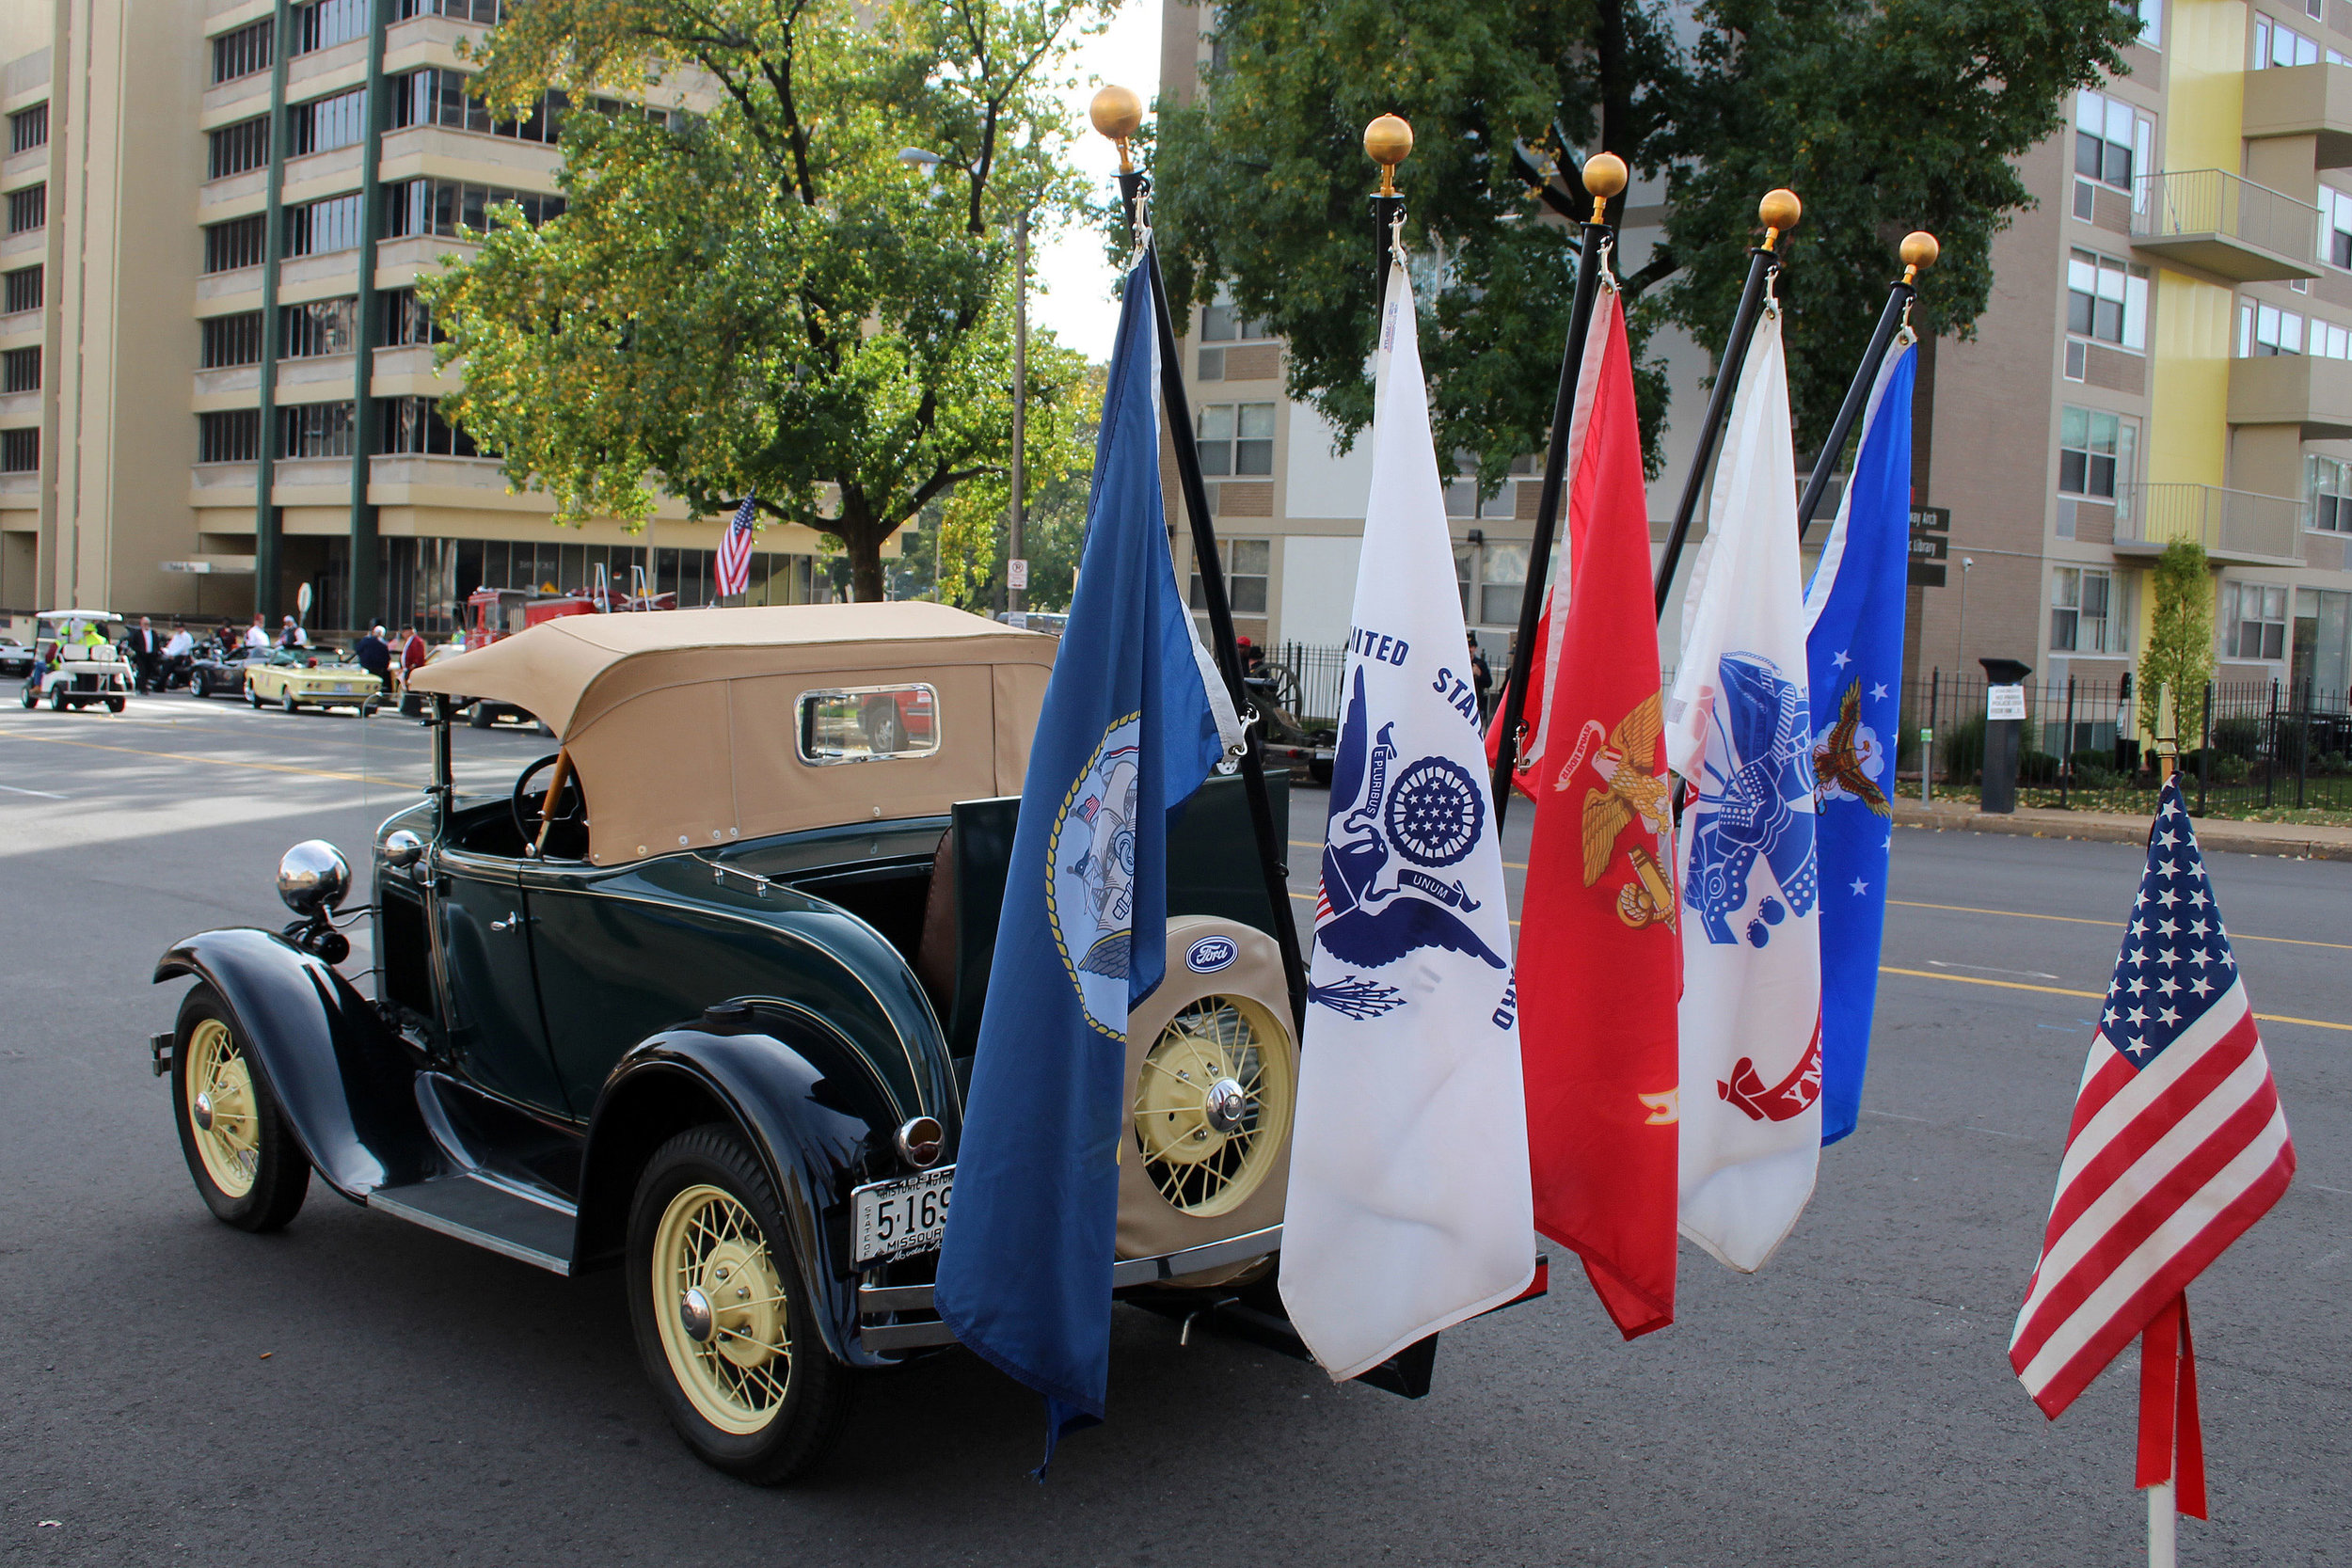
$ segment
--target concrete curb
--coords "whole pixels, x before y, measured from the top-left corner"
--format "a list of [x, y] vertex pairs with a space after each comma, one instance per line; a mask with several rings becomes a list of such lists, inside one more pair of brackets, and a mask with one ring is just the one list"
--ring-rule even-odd
[[[2023, 808], [2011, 815], [1988, 815], [1971, 806], [1929, 805], [1898, 800], [1892, 803], [1894, 823], [1903, 827], [2144, 845], [2148, 831], [2147, 821], [2116, 815]], [[2321, 860], [2352, 860], [2352, 830], [2200, 819], [2196, 835], [2202, 849]]]

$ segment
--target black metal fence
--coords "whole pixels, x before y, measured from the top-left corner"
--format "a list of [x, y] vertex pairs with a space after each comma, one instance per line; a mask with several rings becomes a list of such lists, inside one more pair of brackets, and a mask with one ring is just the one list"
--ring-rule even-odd
[[[2212, 683], [2176, 708], [2184, 784], [2198, 814], [2262, 808], [2352, 810], [2352, 692], [2275, 681]], [[2153, 752], [2135, 719], [2137, 700], [2129, 679], [2028, 682], [2018, 780], [2022, 789], [2056, 792], [2060, 804], [2077, 793], [2156, 789]], [[1957, 676], [1937, 670], [1910, 685], [1897, 752], [1899, 773], [1915, 780], [1928, 765], [1937, 788], [1979, 784], [1984, 752], [1987, 682], [1981, 675]]]
[[1337, 727], [1342, 710], [1346, 648], [1343, 645], [1323, 645], [1286, 641], [1270, 651], [1266, 672], [1275, 678], [1278, 700], [1306, 727]]

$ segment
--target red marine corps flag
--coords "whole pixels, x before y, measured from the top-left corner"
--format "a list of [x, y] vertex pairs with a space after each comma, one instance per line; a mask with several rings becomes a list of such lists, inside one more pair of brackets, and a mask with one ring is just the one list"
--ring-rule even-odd
[[1629, 1339], [1673, 1322], [1677, 1239], [1679, 946], [1651, 581], [1648, 513], [1624, 314], [1613, 278], [1604, 274], [1580, 374], [1572, 428], [1568, 562], [1545, 613], [1530, 682], [1533, 737], [1517, 781], [1536, 801], [1517, 978], [1537, 1230], [1577, 1252], [1614, 1324]]

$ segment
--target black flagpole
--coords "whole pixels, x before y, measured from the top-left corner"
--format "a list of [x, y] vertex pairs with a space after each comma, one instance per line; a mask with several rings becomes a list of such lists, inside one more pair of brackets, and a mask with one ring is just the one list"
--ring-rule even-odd
[[[1154, 245], [1146, 247], [1146, 260], [1159, 351], [1162, 404], [1170, 431], [1180, 485], [1190, 528], [1204, 608], [1211, 626], [1211, 649], [1237, 715], [1245, 717], [1244, 750], [1239, 761], [1276, 941], [1282, 962], [1295, 1028], [1303, 1032], [1308, 981], [1290, 897], [1284, 832], [1277, 832], [1265, 781], [1262, 740], [1257, 724], [1248, 721], [1250, 708], [1203, 479], [1165, 287]], [[1136, 206], [1148, 182], [1129, 165], [1125, 142], [1140, 120], [1140, 103], [1122, 89], [1106, 88], [1096, 97], [1095, 127], [1120, 144], [1122, 166], [1118, 178], [1131, 236], [1136, 230]], [[1125, 96], [1105, 109], [1104, 99], [1116, 90]]]
[[1916, 294], [1915, 275], [1924, 267], [1933, 264], [1939, 247], [1931, 235], [1916, 230], [1903, 241], [1901, 252], [1905, 266], [1905, 277], [1891, 286], [1889, 296], [1803, 494], [1796, 515], [1800, 543], [1819, 509], [1845, 445], [1873, 388], [1887, 352]]
[[1768, 230], [1764, 244], [1751, 250], [1748, 274], [1699, 434], [1683, 493], [1677, 506], [1655, 583], [1654, 610], [1661, 617], [1697, 506], [1710, 474], [1715, 448], [1730, 408], [1762, 305], [1769, 277], [1783, 262], [1774, 245], [1781, 231], [1794, 227], [1802, 209], [1793, 193], [1778, 190], [1768, 194], [1758, 209]]
[[1500, 739], [1490, 785], [1498, 832], [1506, 817], [1519, 750], [1518, 742], [1538, 625], [1557, 529], [1574, 405], [1597, 296], [1602, 259], [1615, 234], [1604, 221], [1607, 202], [1625, 189], [1627, 166], [1613, 154], [1601, 153], [1587, 162], [1583, 170], [1584, 188], [1593, 198], [1593, 214], [1585, 226], [1527, 568], [1517, 638], [1506, 673], [1498, 720]]

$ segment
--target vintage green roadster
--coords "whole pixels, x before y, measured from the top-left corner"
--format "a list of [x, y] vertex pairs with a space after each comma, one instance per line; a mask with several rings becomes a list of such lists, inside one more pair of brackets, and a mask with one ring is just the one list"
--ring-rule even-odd
[[[350, 868], [326, 844], [296, 845], [279, 867], [279, 891], [298, 918], [283, 930], [214, 929], [173, 946], [154, 977], [193, 977], [173, 1027], [152, 1040], [194, 1184], [221, 1221], [255, 1232], [290, 1222], [313, 1173], [349, 1200], [561, 1275], [621, 1263], [640, 1354], [670, 1419], [701, 1458], [748, 1480], [785, 1481], [824, 1451], [861, 1373], [952, 1342], [930, 1301], [1024, 769], [1057, 641], [924, 603], [564, 617], [419, 672], [410, 684], [429, 698], [435, 768], [426, 797], [378, 830], [369, 903], [342, 914]], [[1116, 1285], [1168, 1310], [1219, 1309], [1279, 1338], [1281, 1326], [1248, 1296], [1278, 1248], [1296, 1060], [1291, 1010], [1239, 780], [1207, 785], [1171, 835], [1168, 981], [1132, 1019]], [[474, 700], [510, 705], [544, 721], [560, 743], [493, 799], [453, 788], [451, 733]], [[351, 975], [345, 925], [371, 920], [373, 970]]]

